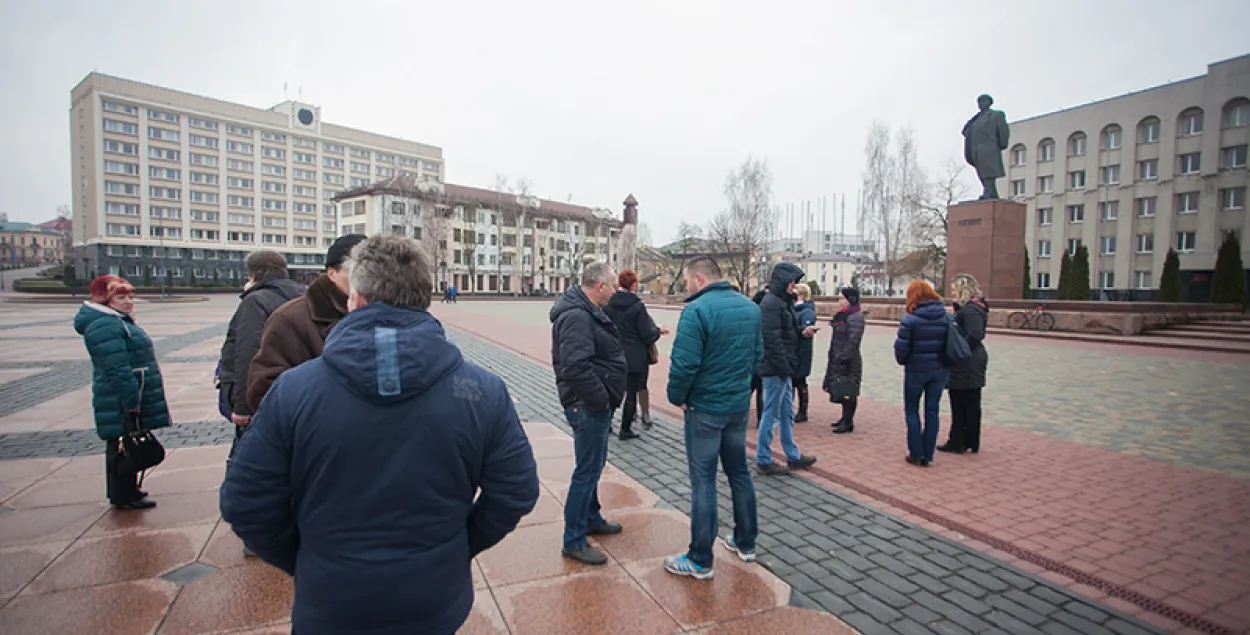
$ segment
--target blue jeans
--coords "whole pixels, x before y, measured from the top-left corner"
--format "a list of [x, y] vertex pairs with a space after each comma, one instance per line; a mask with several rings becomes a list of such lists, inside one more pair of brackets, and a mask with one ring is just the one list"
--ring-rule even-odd
[[790, 377], [763, 377], [764, 412], [759, 425], [757, 445], [757, 464], [762, 466], [772, 464], [771, 447], [774, 426], [779, 428], [782, 447], [789, 462], [800, 460], [801, 455], [793, 437], [794, 410], [793, 405], [793, 388]]
[[613, 413], [611, 409], [597, 413], [591, 412], [581, 405], [565, 408], [566, 417], [574, 432], [575, 467], [569, 487], [564, 510], [565, 529], [563, 539], [564, 547], [574, 549], [587, 546], [587, 527], [605, 523], [596, 491], [606, 462], [607, 448]]
[[[939, 412], [943, 391], [949, 379], [949, 371], [945, 369], [926, 372], [905, 371], [904, 389], [908, 452], [910, 458], [932, 461], [940, 428]], [[920, 402], [922, 394], [924, 398], [924, 423], [922, 431], [920, 412]]]
[[718, 457], [730, 483], [734, 520], [734, 542], [742, 551], [754, 551], [758, 532], [756, 498], [752, 480], [746, 459], [746, 433], [749, 411], [728, 415], [717, 415], [687, 410], [685, 414], [685, 441], [692, 495], [691, 518], [691, 540], [687, 556], [694, 563], [704, 567], [711, 567], [713, 563], [713, 546], [718, 530], [717, 484], [716, 477]]

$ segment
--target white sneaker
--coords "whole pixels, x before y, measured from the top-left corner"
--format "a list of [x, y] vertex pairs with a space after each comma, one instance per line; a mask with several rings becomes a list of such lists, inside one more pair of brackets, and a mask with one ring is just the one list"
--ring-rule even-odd
[[726, 538], [722, 537], [720, 540], [726, 549], [736, 554], [742, 561], [751, 563], [756, 561], [756, 555], [754, 551], [744, 551], [739, 549], [734, 542], [732, 537]]

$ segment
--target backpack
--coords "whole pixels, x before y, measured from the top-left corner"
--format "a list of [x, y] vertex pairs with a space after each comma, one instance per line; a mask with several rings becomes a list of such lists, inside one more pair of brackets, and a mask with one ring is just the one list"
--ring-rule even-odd
[[945, 341], [944, 356], [948, 367], [964, 361], [971, 359], [972, 354], [971, 349], [966, 339], [960, 330], [953, 316], [947, 314], [947, 333]]

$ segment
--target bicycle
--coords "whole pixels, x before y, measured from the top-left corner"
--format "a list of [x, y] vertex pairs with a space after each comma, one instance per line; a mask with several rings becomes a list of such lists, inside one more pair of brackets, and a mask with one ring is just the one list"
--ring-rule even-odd
[[1029, 311], [1017, 311], [1010, 314], [1007, 323], [1008, 327], [1014, 329], [1021, 329], [1032, 328], [1044, 332], [1049, 331], [1054, 327], [1055, 319], [1053, 315], [1045, 311], [1043, 306], [1039, 306]]

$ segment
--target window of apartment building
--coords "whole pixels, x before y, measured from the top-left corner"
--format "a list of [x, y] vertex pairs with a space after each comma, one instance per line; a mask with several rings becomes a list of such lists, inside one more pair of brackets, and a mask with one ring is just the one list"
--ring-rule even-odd
[[323, 204], [323, 216], [336, 217], [337, 215], [337, 209], [335, 204], [331, 203]]
[[194, 134], [190, 134], [189, 137], [189, 145], [198, 147], [216, 149], [219, 142], [218, 138]]
[[191, 183], [209, 185], [219, 185], [219, 175], [214, 173], [208, 173], [191, 171], [190, 174]]
[[328, 173], [324, 173], [323, 178], [324, 182], [328, 184], [339, 185], [343, 185], [344, 181], [344, 177], [341, 175]]
[[1153, 248], [1154, 238], [1153, 234], [1137, 234], [1135, 238], [1135, 251], [1140, 254], [1153, 253]]
[[286, 193], [286, 184], [284, 183], [268, 181], [262, 181], [262, 190], [271, 193]]
[[1067, 245], [1067, 252], [1071, 255], [1075, 255], [1077, 251], [1078, 251], [1082, 244], [1081, 239], [1073, 238], [1068, 240]]
[[297, 180], [314, 181], [316, 180], [316, 170], [306, 170], [298, 168], [293, 168], [293, 178]]
[[181, 219], [181, 209], [176, 207], [156, 206], [154, 205], [149, 207], [149, 218], [174, 220]]
[[315, 164], [316, 155], [315, 154], [299, 152], [293, 152], [293, 159], [296, 163], [309, 164]]
[[109, 194], [131, 196], [139, 196], [139, 185], [135, 184], [110, 181], [105, 181], [105, 191]]
[[1191, 136], [1201, 134], [1203, 130], [1203, 110], [1196, 108], [1191, 108], [1182, 112], [1178, 119], [1178, 136]]
[[102, 101], [102, 107], [104, 111], [132, 115], [137, 115], [138, 111], [136, 107], [128, 104], [124, 104], [105, 100], [106, 101]]
[[1113, 289], [1115, 285], [1114, 271], [1111, 271], [1104, 270], [1099, 272], [1099, 289]]
[[1221, 164], [1224, 169], [1243, 169], [1247, 167], [1247, 155], [1248, 145], [1241, 145], [1223, 148], [1221, 152], [1222, 158]]
[[104, 163], [104, 171], [110, 174], [139, 175], [139, 166], [136, 164], [121, 162], [106, 160]]
[[215, 192], [204, 192], [192, 190], [190, 193], [190, 201], [196, 203], [202, 203], [215, 204], [219, 203], [219, 194]]
[[269, 228], [285, 228], [287, 224], [286, 218], [280, 217], [264, 216], [262, 220], [262, 226]]
[[228, 241], [239, 243], [254, 243], [254, 232], [242, 232], [232, 231], [227, 233]]
[[1141, 290], [1152, 289], [1152, 279], [1151, 272], [1147, 270], [1138, 270], [1134, 272], [1134, 288]]
[[1159, 119], [1155, 117], [1149, 117], [1141, 121], [1138, 126], [1138, 143], [1145, 145], [1158, 143], [1160, 137], [1161, 123]]
[[1038, 177], [1038, 193], [1053, 193], [1053, 188], [1054, 179], [1053, 175], [1046, 175]]
[[351, 172], [367, 174], [369, 173], [369, 164], [352, 161], [350, 165]]
[[254, 151], [254, 144], [247, 142], [233, 141], [231, 140], [227, 142], [227, 150], [230, 152], [244, 154], [252, 154]]
[[1158, 159], [1150, 159], [1146, 160], [1138, 161], [1138, 178], [1142, 180], [1153, 180], [1158, 178]]
[[188, 122], [191, 127], [214, 131], [218, 129], [218, 123], [214, 121], [195, 118], [189, 118]]
[[286, 138], [286, 135], [262, 130], [261, 135], [262, 140], [268, 141], [279, 142], [285, 142]]
[[155, 166], [149, 166], [149, 177], [153, 179], [175, 180], [176, 181], [181, 180], [181, 170], [174, 168], [166, 168]]
[[375, 157], [377, 161], [387, 163], [395, 163], [395, 156], [391, 154], [380, 153], [376, 153]]
[[103, 128], [106, 132], [110, 132], [131, 135], [137, 135], [138, 128], [136, 123], [119, 121], [106, 118], [103, 121]]
[[279, 160], [285, 160], [286, 153], [284, 149], [262, 146], [262, 156], [268, 158]]
[[1113, 124], [1103, 129], [1102, 136], [1102, 150], [1116, 150], [1122, 148], [1122, 142], [1123, 132], [1120, 126]]
[[180, 123], [180, 116], [176, 114], [157, 110], [149, 109], [147, 113], [149, 120], [158, 120], [173, 123]]
[[1016, 167], [1025, 165], [1027, 156], [1027, 150], [1023, 144], [1018, 144], [1011, 149], [1011, 165]]
[[207, 222], [220, 222], [220, 212], [216, 211], [192, 210], [190, 212], [190, 218], [192, 221]]
[[1102, 185], [1118, 185], [1121, 181], [1121, 165], [1115, 165], [1104, 166], [1100, 170]]
[[1250, 125], [1250, 100], [1243, 98], [1237, 98], [1227, 103], [1223, 110], [1223, 126], [1226, 128], [1242, 127]]
[[1038, 258], [1047, 258], [1051, 257], [1052, 249], [1052, 244], [1050, 240], [1039, 240], [1037, 247]]
[[295, 147], [299, 147], [313, 149], [315, 150], [316, 146], [316, 142], [312, 140], [300, 138], [296, 137], [297, 138], [292, 138], [292, 145]]
[[1076, 171], [1068, 172], [1068, 181], [1067, 185], [1068, 189], [1084, 189], [1086, 182], [1086, 174], [1084, 170], [1080, 170]]
[[376, 176], [383, 177], [393, 177], [395, 173], [394, 168], [381, 166], [376, 166]]
[[335, 232], [337, 229], [337, 225], [335, 221], [331, 220], [325, 220], [322, 224], [322, 228], [324, 232]]
[[1114, 255], [1116, 252], [1116, 236], [1112, 235], [1100, 236], [1100, 255]]
[[286, 169], [284, 166], [280, 166], [267, 164], [262, 164], [262, 168], [261, 170], [263, 175], [284, 177], [286, 173]]
[[316, 204], [312, 203], [305, 203], [297, 202], [293, 204], [293, 211], [298, 214], [316, 214]]
[[193, 165], [208, 167], [216, 167], [219, 165], [219, 161], [218, 157], [210, 155], [198, 154], [193, 152], [189, 154], [189, 162]]
[[220, 240], [220, 231], [218, 230], [192, 229], [190, 233], [193, 240], [197, 240], [216, 241]]
[[323, 166], [328, 168], [341, 169], [344, 167], [344, 160], [330, 157], [323, 157]]
[[228, 224], [243, 225], [254, 225], [254, 220], [255, 216], [252, 214], [247, 214], [229, 213], [227, 220]]
[[1084, 219], [1084, 204], [1077, 204], [1075, 205], [1069, 205], [1066, 207], [1068, 222], [1071, 223], [1082, 223]]
[[106, 225], [106, 234], [113, 236], [140, 236], [140, 229], [139, 225], [117, 224], [110, 223]]
[[404, 166], [415, 167], [419, 165], [418, 160], [414, 158], [401, 156], [399, 159], [399, 163]]
[[315, 187], [299, 185], [293, 185], [293, 194], [297, 196], [311, 197], [316, 198], [316, 189]]
[[372, 154], [367, 150], [352, 148], [349, 153], [351, 157], [369, 159]]
[[1177, 235], [1176, 248], [1178, 252], [1185, 253], [1194, 252], [1196, 245], [1196, 232], [1178, 232]]
[[322, 145], [322, 150], [326, 152], [337, 154], [341, 154], [344, 152], [344, 148], [342, 145], [323, 142]]
[[139, 152], [139, 148], [137, 143], [129, 143], [110, 140], [104, 140], [104, 151], [110, 153], [138, 156]]
[[1153, 217], [1156, 215], [1157, 205], [1157, 197], [1143, 197], [1135, 199], [1134, 203], [1135, 207], [1135, 212], [1137, 216], [1142, 218]]
[[294, 229], [299, 230], [309, 230], [316, 231], [316, 220], [304, 220], [298, 219], [294, 221]]
[[227, 125], [227, 131], [229, 134], [247, 137], [254, 137], [254, 130], [251, 128], [232, 125]]
[[1222, 211], [1244, 210], [1247, 187], [1237, 187], [1235, 188], [1224, 188], [1219, 190]]
[[109, 215], [135, 216], [139, 216], [139, 205], [130, 203], [105, 202], [105, 213]]
[[[294, 243], [296, 246], [311, 247], [316, 246], [317, 238], [314, 236], [294, 236]], [[309, 255], [311, 260], [312, 255]]]
[[174, 188], [168, 188], [156, 186], [151, 186], [149, 189], [149, 197], [154, 199], [175, 200], [181, 200], [181, 190]]
[[254, 197], [231, 195], [228, 198], [228, 205], [232, 207], [254, 208]]
[[1098, 203], [1099, 215], [1100, 219], [1104, 221], [1113, 221], [1118, 219], [1118, 201], [1107, 201]]
[[180, 239], [182, 236], [182, 231], [180, 227], [150, 226], [150, 237], [161, 237], [175, 239]]
[[254, 179], [228, 176], [227, 181], [228, 188], [245, 189], [254, 189]]
[[437, 163], [427, 161], [422, 163], [422, 167], [424, 170], [438, 172], [441, 166]]
[[1197, 213], [1199, 200], [1199, 192], [1184, 192], [1176, 195], [1176, 213], [1181, 214], [1188, 214]]
[[262, 207], [264, 210], [277, 211], [284, 211], [287, 209], [287, 205], [286, 201], [265, 198], [262, 202]]
[[152, 159], [176, 162], [180, 160], [181, 151], [149, 146], [149, 158]]
[[1048, 226], [1052, 224], [1053, 220], [1053, 208], [1047, 207], [1037, 209], [1038, 226]]
[[1037, 275], [1037, 288], [1042, 289], [1051, 289], [1051, 277], [1049, 272], [1039, 272]]
[[1178, 155], [1178, 171], [1182, 174], [1198, 174], [1201, 169], [1201, 157], [1200, 153], [1190, 153]]
[[1012, 180], [1011, 183], [1011, 190], [1013, 196], [1022, 196], [1026, 194], [1025, 180]]
[[232, 171], [249, 172], [249, 173], [254, 171], [254, 163], [250, 161], [239, 160], [235, 159], [229, 159], [227, 162], [227, 168]]
[[124, 257], [124, 247], [117, 245], [107, 245], [106, 248], [106, 255], [113, 257]]
[[1085, 133], [1075, 133], [1069, 137], [1068, 144], [1068, 156], [1072, 157], [1085, 156], [1087, 140]]
[[371, 181], [366, 178], [352, 177], [350, 180], [350, 187], [356, 188], [357, 187], [364, 187], [369, 185]]
[[180, 141], [180, 131], [169, 130], [152, 126], [148, 127], [149, 138], [169, 142], [176, 142]]

